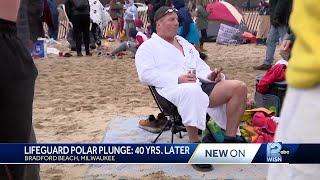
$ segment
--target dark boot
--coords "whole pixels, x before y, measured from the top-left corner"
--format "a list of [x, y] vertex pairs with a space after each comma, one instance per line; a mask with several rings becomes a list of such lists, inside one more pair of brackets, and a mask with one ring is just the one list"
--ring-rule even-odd
[[252, 67], [256, 70], [269, 70], [272, 66], [273, 65], [262, 64], [262, 65], [254, 67]]
[[224, 142], [222, 143], [247, 143], [247, 141], [241, 136], [231, 137], [225, 136]]
[[264, 42], [262, 38], [257, 38], [256, 41], [256, 45], [264, 45]]
[[208, 172], [214, 170], [213, 166], [210, 164], [192, 164], [192, 166], [195, 170], [203, 172]]
[[86, 52], [86, 56], [92, 56], [92, 53], [88, 52]]
[[267, 38], [264, 38], [262, 39], [263, 45], [267, 45]]

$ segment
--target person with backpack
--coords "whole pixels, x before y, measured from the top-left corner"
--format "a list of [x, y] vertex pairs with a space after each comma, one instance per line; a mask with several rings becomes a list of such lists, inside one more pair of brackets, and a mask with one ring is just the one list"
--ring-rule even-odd
[[72, 23], [73, 27], [74, 38], [76, 42], [76, 46], [77, 54], [79, 57], [83, 56], [81, 52], [82, 40], [82, 35], [83, 37], [84, 43], [87, 57], [88, 56], [93, 56], [90, 52], [89, 46], [90, 42], [90, 6], [88, 0], [66, 0], [65, 4], [66, 12], [68, 17]]

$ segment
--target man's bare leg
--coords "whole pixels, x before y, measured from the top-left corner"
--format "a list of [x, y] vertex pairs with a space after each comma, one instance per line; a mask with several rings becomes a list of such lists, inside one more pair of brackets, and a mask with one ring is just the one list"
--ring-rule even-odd
[[186, 126], [187, 131], [189, 136], [189, 139], [190, 143], [200, 142], [198, 134], [198, 129], [196, 127]]
[[247, 88], [245, 84], [243, 82], [235, 80], [224, 80], [216, 84], [214, 88], [209, 97], [210, 101], [209, 107], [216, 107], [224, 104], [227, 103], [227, 110], [226, 108], [227, 116], [227, 123], [225, 136], [234, 137], [236, 136], [237, 129], [244, 112], [246, 106], [247, 92]]

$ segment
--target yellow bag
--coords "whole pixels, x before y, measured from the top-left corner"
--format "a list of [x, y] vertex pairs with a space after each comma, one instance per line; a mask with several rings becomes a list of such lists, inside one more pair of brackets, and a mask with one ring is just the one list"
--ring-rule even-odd
[[113, 30], [114, 29], [108, 29], [106, 33], [106, 38], [113, 38], [114, 35]]
[[127, 40], [126, 32], [123, 30], [120, 34], [120, 35], [119, 39], [125, 41]]

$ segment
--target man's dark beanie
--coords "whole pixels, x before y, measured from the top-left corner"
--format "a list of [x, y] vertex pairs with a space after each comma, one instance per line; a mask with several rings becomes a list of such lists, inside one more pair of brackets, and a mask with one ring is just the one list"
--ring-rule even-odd
[[159, 8], [155, 13], [154, 17], [154, 21], [156, 22], [161, 18], [166, 15], [167, 10], [172, 9], [172, 8], [165, 6], [163, 6]]

